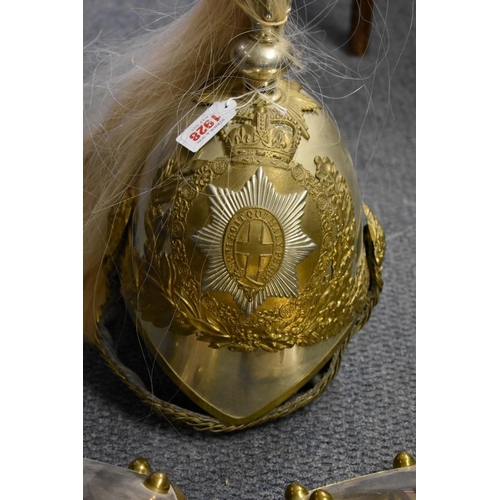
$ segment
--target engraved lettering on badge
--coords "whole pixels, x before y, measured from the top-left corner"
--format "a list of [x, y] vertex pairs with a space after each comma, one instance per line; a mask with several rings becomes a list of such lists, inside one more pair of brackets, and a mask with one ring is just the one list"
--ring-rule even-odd
[[208, 265], [204, 275], [201, 290], [214, 290], [231, 294], [238, 305], [249, 315], [263, 303], [268, 296], [281, 297], [297, 297], [299, 289], [296, 268], [297, 264], [316, 248], [316, 244], [302, 231], [301, 222], [305, 207], [307, 191], [282, 195], [277, 193], [268, 177], [264, 173], [260, 167], [239, 192], [209, 185], [212, 223], [196, 232], [192, 237], [202, 252], [208, 256]]
[[227, 268], [232, 277], [243, 285], [263, 288], [281, 267], [284, 251], [284, 234], [277, 218], [268, 210], [258, 207], [243, 208], [235, 214], [227, 226], [224, 237], [223, 250], [224, 261]]

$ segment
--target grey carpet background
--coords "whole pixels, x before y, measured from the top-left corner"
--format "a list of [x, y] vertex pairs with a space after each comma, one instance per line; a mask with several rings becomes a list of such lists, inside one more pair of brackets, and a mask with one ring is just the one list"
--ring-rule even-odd
[[[399, 1], [375, 0], [377, 11], [369, 53], [362, 59], [348, 55], [343, 45], [348, 37], [351, 1], [344, 0], [336, 2], [296, 0], [295, 5], [302, 22], [310, 22], [313, 37], [350, 69], [351, 79], [338, 78], [313, 65], [314, 75], [307, 78], [313, 88], [320, 86], [337, 121], [355, 162], [362, 196], [379, 218], [386, 232], [387, 246], [384, 275], [385, 289], [368, 325], [350, 341], [340, 371], [330, 386], [318, 400], [287, 418], [246, 431], [225, 435], [202, 434], [188, 428], [176, 427], [150, 412], [108, 369], [92, 346], [84, 346], [83, 457], [123, 466], [139, 455], [147, 457], [155, 468], [170, 472], [172, 480], [184, 490], [188, 500], [279, 499], [290, 482], [298, 481], [310, 488], [389, 468], [394, 455], [404, 449], [416, 455], [415, 317], [416, 303], [415, 269], [415, 28], [412, 24], [414, 4], [409, 0]], [[175, 1], [160, 3], [156, 1], [84, 0], [84, 45], [99, 36], [102, 40], [119, 38], [139, 29], [158, 16], [150, 11], [172, 12], [188, 2]]]

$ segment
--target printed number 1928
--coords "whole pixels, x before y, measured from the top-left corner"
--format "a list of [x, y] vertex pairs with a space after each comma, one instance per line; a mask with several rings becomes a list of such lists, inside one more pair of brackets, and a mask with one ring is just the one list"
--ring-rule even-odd
[[198, 127], [197, 128], [195, 132], [191, 133], [189, 137], [194, 141], [196, 141], [200, 139], [202, 135], [203, 135], [211, 128], [215, 125], [214, 121], [217, 122], [220, 120], [220, 116], [215, 115], [211, 115], [211, 119], [206, 120], [203, 124]]

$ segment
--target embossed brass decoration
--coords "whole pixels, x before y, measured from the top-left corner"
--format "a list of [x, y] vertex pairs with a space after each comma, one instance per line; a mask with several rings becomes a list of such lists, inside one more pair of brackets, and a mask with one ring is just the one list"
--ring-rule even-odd
[[[330, 380], [338, 369], [342, 353], [351, 335], [362, 327], [377, 301], [382, 285], [381, 271], [385, 247], [383, 232], [374, 214], [361, 203], [352, 161], [333, 122], [317, 102], [305, 93], [298, 83], [283, 79], [266, 81], [265, 91], [244, 98], [249, 76], [226, 81], [224, 87], [205, 89], [197, 98], [200, 116], [212, 102], [233, 98], [239, 101], [235, 117], [195, 155], [182, 151], [159, 165], [146, 165], [144, 179], [129, 221], [129, 231], [120, 266], [121, 291], [138, 329], [158, 363], [189, 397], [213, 417], [195, 416], [196, 423], [182, 413], [179, 420], [217, 432], [251, 425], [286, 414], [318, 396], [327, 384], [322, 382], [304, 399], [282, 410], [280, 406], [332, 360], [325, 380]], [[180, 412], [167, 402], [158, 402], [114, 360], [109, 362], [137, 393], [170, 419]], [[157, 146], [165, 158], [170, 147], [168, 141]], [[109, 358], [110, 349], [101, 341], [100, 346]], [[259, 33], [257, 43], [273, 43], [265, 40]], [[270, 72], [267, 78], [275, 78], [277, 73]]]
[[[125, 292], [130, 300], [137, 298], [136, 310], [141, 312], [142, 319], [161, 327], [171, 324], [173, 308], [180, 326], [191, 325], [190, 333], [197, 333], [199, 340], [209, 342], [211, 347], [228, 347], [234, 350], [251, 351], [257, 348], [274, 351], [295, 345], [311, 345], [333, 336], [363, 308], [369, 281], [368, 268], [364, 256], [360, 259], [356, 276], [352, 277], [352, 262], [347, 258], [354, 253], [354, 223], [352, 202], [344, 180], [329, 159], [314, 159], [318, 166], [315, 178], [300, 165], [292, 163], [283, 167], [297, 184], [314, 200], [321, 225], [321, 233], [322, 250], [315, 259], [316, 265], [299, 295], [295, 270], [296, 262], [304, 259], [317, 245], [302, 231], [296, 222], [282, 222], [288, 232], [281, 237], [282, 227], [278, 221], [280, 216], [286, 219], [286, 203], [268, 219], [267, 232], [274, 231], [275, 259], [270, 259], [267, 268], [276, 268], [277, 278], [283, 276], [284, 285], [274, 293], [280, 298], [269, 307], [256, 311], [268, 295], [265, 287], [234, 275], [246, 266], [244, 255], [237, 256], [229, 245], [231, 231], [238, 231], [239, 239], [253, 237], [253, 233], [242, 234], [237, 220], [245, 220], [246, 231], [252, 230], [243, 203], [228, 202], [226, 225], [212, 214], [212, 223], [185, 238], [185, 227], [190, 224], [189, 212], [208, 185], [212, 193], [212, 205], [222, 212], [227, 202], [212, 184], [221, 171], [227, 173], [229, 166], [225, 157], [209, 162], [195, 172], [187, 188], [180, 190], [167, 217], [158, 223], [164, 230], [156, 235], [152, 223], [158, 200], [152, 198], [146, 222], [146, 233], [151, 235], [144, 248], [145, 260], [134, 251], [132, 268], [139, 274], [128, 281], [141, 284], [141, 294], [137, 288]], [[201, 280], [190, 270], [189, 240], [193, 240], [208, 258], [208, 267]], [[240, 307], [235, 307], [212, 291], [229, 293]], [[170, 235], [170, 253], [166, 253], [157, 243], [167, 241]], [[291, 240], [287, 254], [280, 239]], [[262, 165], [270, 164], [264, 158], [255, 158], [255, 163]], [[325, 329], [335, 317], [337, 328]], [[157, 288], [159, 282], [168, 284], [163, 290]], [[243, 249], [246, 244], [241, 241], [235, 247]], [[276, 290], [276, 284], [272, 283], [266, 288]], [[300, 215], [300, 208], [289, 214]], [[351, 307], [344, 307], [348, 296]], [[216, 241], [222, 242], [221, 249], [217, 249]], [[285, 252], [280, 261], [280, 247]], [[345, 237], [335, 240], [336, 233]], [[248, 208], [255, 206], [250, 198]], [[327, 270], [337, 268], [336, 274]], [[159, 198], [164, 194], [158, 189]]]

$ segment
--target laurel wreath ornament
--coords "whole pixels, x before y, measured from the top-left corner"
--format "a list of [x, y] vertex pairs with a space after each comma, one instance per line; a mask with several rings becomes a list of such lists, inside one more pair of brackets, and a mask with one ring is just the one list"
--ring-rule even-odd
[[[113, 337], [106, 324], [106, 314], [101, 322], [97, 338], [97, 345], [104, 359], [114, 373], [144, 402], [159, 414], [173, 422], [189, 426], [198, 431], [206, 431], [214, 433], [223, 433], [246, 429], [287, 416], [311, 402], [321, 395], [339, 370], [344, 350], [352, 335], [359, 331], [369, 319], [372, 309], [377, 303], [383, 286], [382, 273], [382, 264], [385, 252], [385, 235], [380, 223], [368, 206], [364, 204], [364, 211], [367, 223], [364, 227], [363, 239], [369, 278], [369, 284], [365, 299], [351, 330], [344, 334], [338, 349], [333, 356], [326, 370], [315, 378], [311, 388], [294, 396], [266, 414], [246, 424], [227, 424], [207, 415], [183, 408], [171, 402], [164, 401], [154, 395], [135, 373], [122, 363], [116, 353]], [[122, 274], [122, 287], [136, 292], [135, 298], [141, 297], [141, 277], [149, 276], [158, 286], [148, 288], [148, 293], [155, 299], [169, 300], [173, 296], [171, 285], [165, 286], [161, 278], [165, 272], [171, 272], [170, 268], [162, 267], [164, 259], [155, 251], [148, 253], [148, 261], [145, 255], [133, 263], [141, 265], [145, 262], [154, 262], [150, 273], [134, 274], [133, 287], [124, 286]], [[163, 220], [164, 214], [158, 205], [151, 204], [148, 217], [149, 234], [148, 239], [151, 250], [164, 244], [163, 231], [158, 232], [153, 231], [155, 221]], [[325, 170], [328, 176], [336, 174], [323, 159], [315, 159], [316, 164], [320, 163], [319, 171]], [[153, 199], [157, 201], [164, 200], [162, 194], [166, 193], [165, 186], [170, 183], [155, 183], [159, 188]], [[209, 298], [205, 300], [207, 308], [213, 308], [215, 303]], [[158, 318], [152, 306], [145, 314]], [[124, 201], [128, 206], [123, 211], [129, 213], [131, 196]], [[302, 176], [302, 171], [297, 167], [295, 171], [297, 177]], [[291, 316], [285, 307], [282, 313], [284, 317]], [[147, 305], [146, 295], [141, 301], [143, 306]], [[165, 178], [169, 168], [162, 169]], [[336, 204], [341, 205], [340, 198]], [[122, 227], [126, 226], [125, 218]], [[127, 252], [132, 248], [129, 244]], [[170, 186], [172, 191], [176, 186]], [[158, 324], [164, 323], [159, 319]]]
[[[184, 240], [186, 220], [192, 201], [219, 175], [230, 167], [229, 160], [222, 158], [206, 163], [189, 178], [167, 176], [168, 164], [157, 173], [144, 221], [146, 237], [142, 254], [130, 243], [125, 253], [122, 290], [141, 319], [159, 328], [166, 328], [175, 323], [177, 333], [196, 334], [199, 341], [207, 342], [212, 349], [224, 347], [241, 352], [250, 352], [257, 349], [273, 352], [296, 345], [308, 346], [339, 334], [354, 322], [365, 304], [370, 277], [366, 256], [362, 255], [353, 274], [355, 222], [352, 198], [346, 182], [333, 162], [326, 158], [315, 158], [316, 177], [297, 163], [283, 164], [279, 161], [255, 157], [246, 159], [255, 165], [272, 163], [288, 170], [297, 183], [306, 189], [321, 215], [323, 238], [319, 261], [309, 281], [297, 298], [293, 297], [280, 307], [255, 311], [248, 315], [215, 299], [210, 293], [200, 291], [201, 285], [189, 268]], [[326, 268], [331, 268], [332, 272], [325, 276]], [[168, 202], [171, 210], [163, 209]]]

